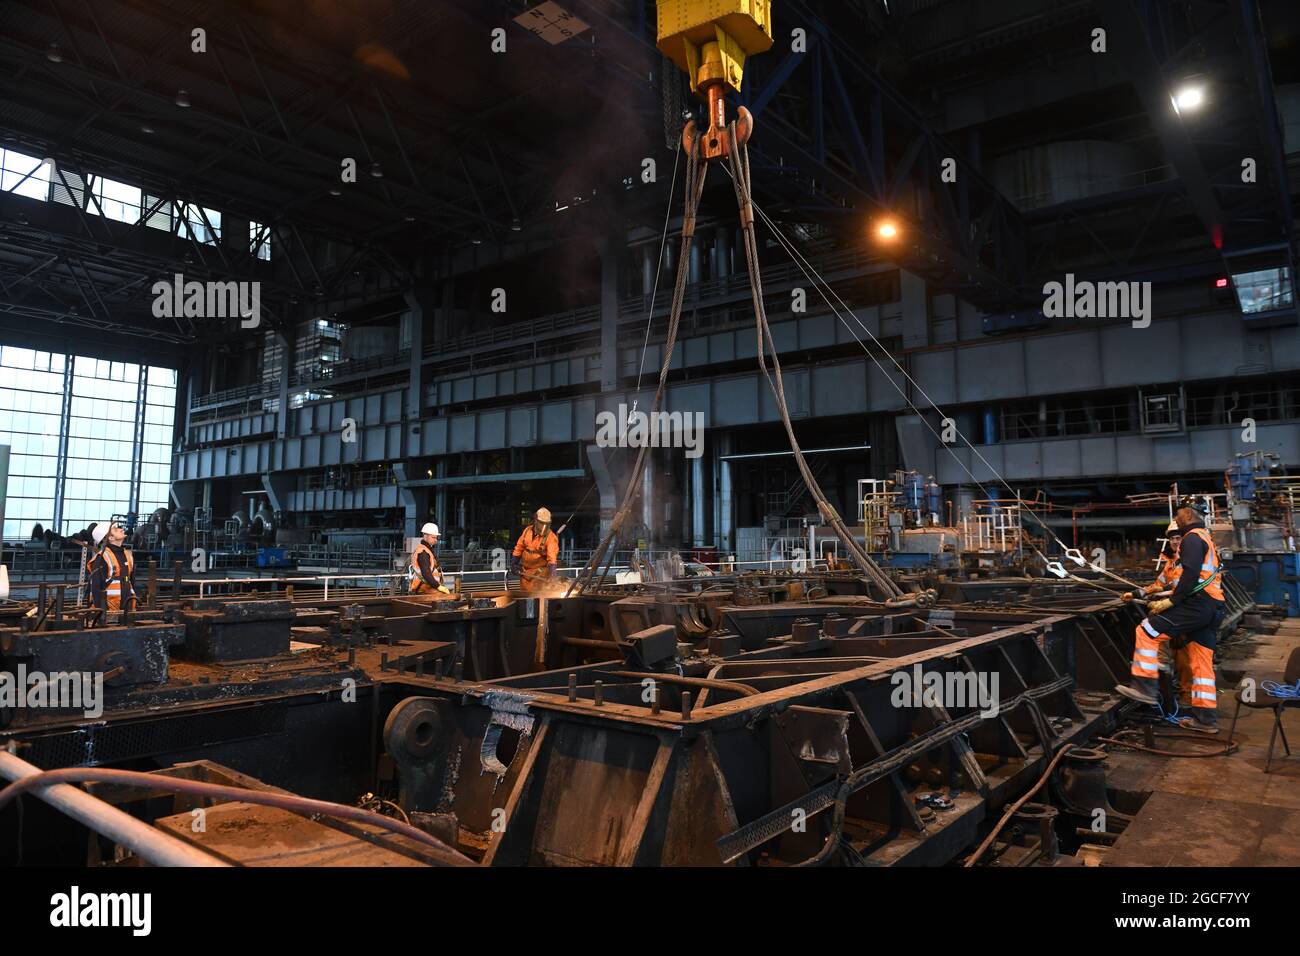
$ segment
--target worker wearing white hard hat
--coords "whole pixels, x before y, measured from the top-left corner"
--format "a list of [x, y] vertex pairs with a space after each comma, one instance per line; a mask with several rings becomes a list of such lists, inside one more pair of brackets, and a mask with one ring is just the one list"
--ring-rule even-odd
[[550, 527], [553, 515], [543, 506], [536, 511], [533, 521], [521, 534], [513, 550], [512, 571], [520, 576], [520, 588], [526, 592], [535, 592], [543, 589], [557, 574], [559, 545], [558, 538]]
[[441, 533], [436, 523], [428, 522], [421, 529], [421, 538], [412, 553], [409, 571], [409, 593], [416, 594], [435, 592], [446, 594], [450, 593], [443, 583], [443, 573], [438, 563], [435, 551]]
[[136, 597], [133, 585], [135, 567], [132, 552], [125, 548], [126, 533], [120, 524], [113, 522], [99, 522], [92, 528], [91, 535], [96, 551], [87, 562], [91, 603], [106, 611], [130, 610], [134, 608]]
[[1182, 532], [1176, 521], [1171, 521], [1166, 529], [1166, 544], [1159, 558], [1159, 565], [1155, 581], [1143, 588], [1141, 596], [1136, 592], [1128, 592], [1122, 595], [1123, 600], [1130, 601], [1139, 596], [1149, 597], [1160, 592], [1169, 590], [1176, 586], [1182, 570], [1176, 559]]

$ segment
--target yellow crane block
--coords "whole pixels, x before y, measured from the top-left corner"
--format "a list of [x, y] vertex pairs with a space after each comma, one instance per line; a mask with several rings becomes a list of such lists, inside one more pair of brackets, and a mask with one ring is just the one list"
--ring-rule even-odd
[[657, 48], [690, 76], [692, 92], [720, 83], [738, 92], [741, 86], [746, 57], [769, 49], [773, 44], [771, 17], [771, 0], [657, 0]]

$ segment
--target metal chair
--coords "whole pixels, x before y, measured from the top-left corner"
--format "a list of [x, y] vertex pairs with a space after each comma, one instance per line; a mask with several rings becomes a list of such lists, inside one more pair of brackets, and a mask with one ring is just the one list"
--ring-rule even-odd
[[[1242, 689], [1238, 688], [1234, 694], [1237, 703], [1227, 741], [1232, 742], [1238, 717], [1242, 706], [1258, 709], [1271, 709], [1274, 713], [1274, 721], [1266, 760], [1265, 773], [1270, 772], [1272, 758], [1276, 740], [1280, 733], [1287, 757], [1292, 755], [1282, 722], [1283, 712], [1289, 708], [1300, 708], [1300, 698], [1274, 698], [1261, 690], [1257, 691], [1255, 701], [1244, 701], [1242, 695]], [[1283, 683], [1295, 686], [1300, 680], [1300, 646], [1292, 651], [1288, 660], [1283, 679]]]

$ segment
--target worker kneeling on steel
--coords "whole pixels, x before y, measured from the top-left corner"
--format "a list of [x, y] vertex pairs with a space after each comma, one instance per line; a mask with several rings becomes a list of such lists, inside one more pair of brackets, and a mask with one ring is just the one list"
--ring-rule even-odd
[[[1130, 684], [1117, 686], [1117, 692], [1133, 700], [1152, 705], [1159, 703], [1158, 682], [1160, 648], [1174, 635], [1185, 634], [1188, 639], [1185, 659], [1190, 672], [1191, 714], [1178, 721], [1183, 728], [1217, 734], [1217, 694], [1213, 663], [1218, 629], [1224, 615], [1224, 594], [1220, 583], [1221, 561], [1210, 534], [1194, 509], [1185, 506], [1177, 511], [1175, 519], [1182, 536], [1176, 547], [1174, 563], [1178, 568], [1176, 585], [1169, 598], [1153, 601], [1148, 608], [1148, 615], [1136, 628]], [[1193, 568], [1197, 573], [1184, 573]]]
[[558, 538], [550, 528], [552, 517], [548, 509], [544, 507], [538, 509], [532, 524], [522, 532], [512, 552], [512, 571], [520, 576], [520, 588], [526, 592], [535, 592], [543, 589], [555, 577], [558, 570]]
[[102, 522], [95, 525], [91, 533], [93, 542], [98, 550], [87, 562], [91, 604], [105, 611], [133, 610], [137, 601], [133, 585], [135, 568], [132, 552], [125, 548], [126, 532], [119, 523]]
[[450, 590], [444, 585], [444, 576], [436, 557], [435, 551], [440, 535], [438, 526], [430, 521], [421, 528], [422, 537], [413, 550], [409, 570], [409, 593], [414, 594], [430, 593], [451, 594]]

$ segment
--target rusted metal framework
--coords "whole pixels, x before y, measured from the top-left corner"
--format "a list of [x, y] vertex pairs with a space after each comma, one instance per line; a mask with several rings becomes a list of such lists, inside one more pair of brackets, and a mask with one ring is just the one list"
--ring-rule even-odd
[[[1002, 808], [1026, 793], [1061, 755], [1043, 806], [1028, 806], [991, 853], [1004, 866], [1054, 858], [1057, 835], [1091, 824], [1086, 812], [1106, 793], [1098, 759], [1069, 751], [1114, 730], [1122, 702], [1110, 692], [1128, 673], [1139, 610], [1096, 586], [1020, 578], [941, 582], [937, 608], [891, 607], [868, 598], [863, 580], [847, 574], [745, 575], [675, 587], [616, 587], [571, 598], [514, 600], [479, 596], [439, 604], [404, 598], [292, 602], [257, 594], [239, 598], [158, 600], [128, 623], [88, 629], [77, 608], [61, 609], [38, 629], [0, 625], [0, 666], [111, 672], [100, 720], [69, 712], [21, 713], [0, 734], [39, 769], [212, 761], [263, 785], [350, 804], [365, 793], [482, 865], [939, 865], [960, 859], [990, 832]], [[192, 836], [200, 847], [251, 866], [275, 863], [274, 853], [246, 859]], [[411, 858], [388, 836], [347, 835]], [[302, 839], [345, 839], [309, 826]], [[1129, 818], [1107, 810], [1113, 835]]]
[[[622, 661], [594, 663], [474, 684], [432, 679], [403, 682], [413, 694], [390, 711], [384, 744], [400, 770], [403, 803], [411, 810], [455, 816], [463, 849], [480, 852], [487, 865], [660, 865], [948, 862], [976, 842], [991, 810], [1025, 791], [1060, 748], [1111, 726], [1119, 702], [1108, 692], [1126, 671], [1135, 612], [1112, 600], [1073, 611], [944, 609], [896, 612], [859, 603], [803, 605], [788, 635], [765, 639], [761, 648], [660, 673], [630, 670]], [[933, 683], [985, 690], [997, 706], [944, 707], [918, 690]], [[899, 693], [904, 685], [918, 688], [914, 698]], [[725, 618], [747, 609], [722, 609]]]

